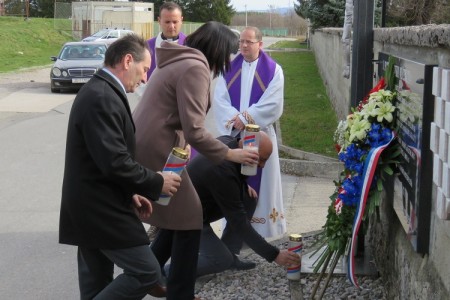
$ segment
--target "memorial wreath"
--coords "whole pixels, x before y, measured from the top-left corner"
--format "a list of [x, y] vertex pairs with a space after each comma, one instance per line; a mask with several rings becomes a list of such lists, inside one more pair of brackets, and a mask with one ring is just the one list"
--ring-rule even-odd
[[347, 276], [354, 286], [359, 287], [354, 273], [355, 269], [354, 257], [356, 250], [356, 244], [360, 228], [367, 229], [362, 223], [367, 222], [370, 216], [377, 212], [380, 204], [383, 181], [393, 174], [400, 152], [398, 145], [394, 141], [396, 136], [394, 125], [394, 119], [396, 110], [395, 103], [396, 94], [393, 90], [394, 83], [393, 62], [391, 58], [384, 76], [364, 100], [355, 107], [345, 120], [339, 122], [334, 137], [339, 160], [343, 162], [344, 168], [338, 181], [334, 181], [336, 187], [335, 191], [330, 197], [331, 202], [328, 208], [327, 218], [316, 244], [317, 249], [312, 255], [322, 251], [314, 264], [314, 272], [321, 272], [313, 291], [314, 296], [326, 270], [328, 269], [328, 276], [322, 294], [325, 290], [338, 261], [342, 256], [347, 262]]

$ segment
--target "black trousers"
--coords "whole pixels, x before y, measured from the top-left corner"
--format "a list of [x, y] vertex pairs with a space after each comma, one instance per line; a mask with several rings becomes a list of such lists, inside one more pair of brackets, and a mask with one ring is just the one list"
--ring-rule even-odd
[[[230, 227], [228, 223], [227, 223], [222, 234], [221, 240], [228, 248], [231, 253], [238, 255], [243, 245], [243, 240], [238, 228], [234, 230]], [[243, 195], [242, 199], [248, 219], [251, 220], [256, 209], [257, 203], [256, 199], [251, 198], [245, 187], [244, 189]]]
[[[143, 245], [130, 248], [109, 250], [103, 249], [94, 249], [79, 247], [77, 256], [78, 262], [78, 270], [80, 294], [80, 299], [85, 300], [115, 300], [124, 299], [134, 300], [144, 298], [153, 285], [159, 281], [161, 277], [161, 272], [157, 261], [148, 245]], [[113, 279], [114, 264], [123, 269], [123, 273]]]
[[170, 257], [171, 260], [169, 273], [167, 277], [167, 300], [190, 300], [194, 299], [196, 274], [201, 230], [175, 230], [161, 229], [152, 244], [151, 248], [162, 269]]

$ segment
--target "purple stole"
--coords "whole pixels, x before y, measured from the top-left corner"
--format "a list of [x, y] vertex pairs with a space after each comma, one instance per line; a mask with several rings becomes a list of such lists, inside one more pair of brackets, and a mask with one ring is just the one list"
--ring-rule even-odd
[[[148, 40], [148, 45], [150, 50], [151, 58], [151, 65], [149, 70], [147, 73], [147, 81], [156, 67], [155, 50], [156, 45], [156, 41], [157, 37], [155, 37], [153, 38]], [[184, 45], [184, 41], [186, 37], [187, 36], [180, 32], [179, 34], [179, 38], [177, 42], [180, 45]]]
[[[258, 102], [261, 97], [272, 80], [274, 76], [276, 65], [275, 61], [268, 56], [264, 51], [260, 50], [259, 59], [256, 68], [251, 91], [249, 106], [250, 106]], [[240, 54], [232, 61], [231, 70], [224, 75], [231, 101], [232, 106], [240, 112], [241, 75], [242, 69], [242, 64], [244, 60], [243, 56]], [[247, 183], [259, 194], [262, 173], [262, 169], [258, 168], [257, 174], [248, 178]]]

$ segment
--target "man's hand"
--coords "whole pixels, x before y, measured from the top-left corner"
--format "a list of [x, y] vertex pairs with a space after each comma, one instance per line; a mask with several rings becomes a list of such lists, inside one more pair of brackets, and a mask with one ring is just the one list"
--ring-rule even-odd
[[149, 218], [152, 212], [152, 205], [150, 201], [146, 198], [140, 195], [136, 194], [132, 197], [133, 208], [136, 214], [141, 220]]
[[256, 191], [249, 185], [248, 186], [248, 192], [250, 197], [256, 200], [258, 200], [258, 195]]
[[285, 250], [280, 250], [280, 252], [276, 258], [275, 257], [275, 262], [279, 265], [285, 267], [287, 267], [291, 265], [299, 265], [301, 262], [301, 257], [296, 253], [291, 251]]
[[161, 193], [165, 194], [166, 195], [173, 196], [177, 191], [181, 183], [181, 177], [175, 173], [172, 172], [168, 173], [157, 172], [162, 175], [164, 179], [164, 182]]
[[239, 117], [240, 116], [236, 116], [234, 120], [233, 127], [241, 131], [243, 131], [245, 129], [245, 125]]
[[187, 151], [188, 155], [187, 161], [188, 161], [192, 158], [191, 157], [192, 152], [191, 154], [192, 149], [190, 145], [188, 144], [187, 144], [184, 150]]

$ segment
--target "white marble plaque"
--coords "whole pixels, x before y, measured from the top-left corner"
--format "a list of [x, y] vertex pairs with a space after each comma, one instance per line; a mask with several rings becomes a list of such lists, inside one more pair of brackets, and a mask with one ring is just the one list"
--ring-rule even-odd
[[432, 122], [430, 128], [430, 149], [433, 153], [437, 153], [438, 151], [438, 146], [440, 130], [436, 125], [436, 123]]
[[441, 90], [441, 98], [445, 100], [446, 101], [450, 101], [450, 69], [442, 69], [442, 73]]
[[447, 162], [448, 150], [448, 143], [449, 137], [445, 130], [441, 128], [439, 131], [440, 132], [439, 141], [438, 153], [440, 158], [443, 162]]
[[433, 158], [433, 182], [439, 187], [441, 187], [442, 181], [442, 162], [438, 155], [434, 153]]
[[441, 77], [442, 73], [442, 69], [438, 67], [434, 67], [433, 70], [433, 77], [432, 90], [432, 94], [436, 96], [436, 97], [440, 97], [441, 93], [441, 82], [442, 78]]
[[438, 127], [443, 128], [444, 128], [444, 124], [445, 108], [445, 104], [446, 102], [439, 97], [435, 97], [434, 116], [434, 121]]
[[442, 179], [442, 189], [445, 196], [445, 197], [450, 198], [450, 169], [448, 163], [443, 163], [443, 167], [442, 174], [443, 172]]

